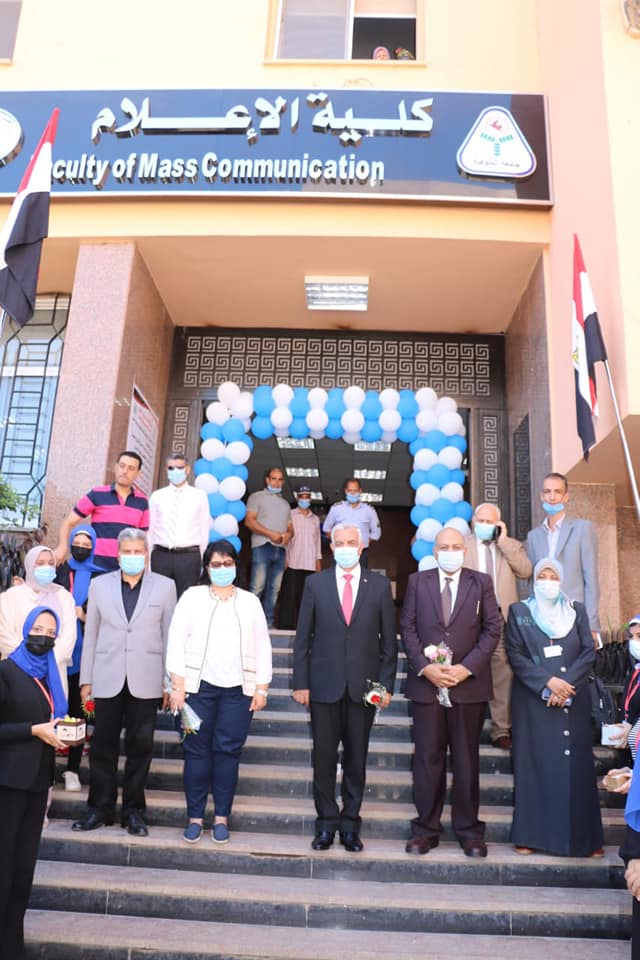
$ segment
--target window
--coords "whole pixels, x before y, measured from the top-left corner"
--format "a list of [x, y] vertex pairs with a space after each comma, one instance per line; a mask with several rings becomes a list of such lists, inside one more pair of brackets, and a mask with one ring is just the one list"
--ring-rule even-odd
[[0, 63], [11, 63], [13, 59], [15, 43], [16, 39], [21, 8], [22, 5], [21, 0], [0, 0]]
[[[69, 308], [69, 296], [38, 297], [33, 318], [22, 328], [0, 310], [3, 321], [0, 337], [0, 473], [24, 499], [25, 512], [29, 506], [40, 510], [43, 498], [52, 422], [63, 350], [63, 343]], [[20, 516], [0, 516], [0, 521], [18, 526], [25, 524], [25, 513]]]
[[395, 50], [409, 51], [413, 59], [416, 54], [416, 14], [417, 0], [280, 0], [280, 11], [276, 41], [276, 59], [332, 59], [339, 60], [360, 59], [371, 60], [376, 47], [387, 48], [392, 59], [396, 59]]

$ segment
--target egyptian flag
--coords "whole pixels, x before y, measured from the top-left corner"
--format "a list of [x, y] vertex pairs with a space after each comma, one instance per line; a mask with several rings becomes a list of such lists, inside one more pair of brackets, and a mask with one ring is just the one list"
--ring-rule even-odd
[[21, 327], [32, 317], [34, 310], [42, 241], [48, 234], [50, 192], [51, 188], [52, 148], [56, 133], [59, 111], [55, 108], [40, 141], [29, 163], [0, 234], [0, 305]]
[[577, 428], [582, 444], [584, 460], [588, 460], [589, 451], [595, 444], [595, 433], [593, 417], [598, 415], [597, 391], [594, 367], [595, 362], [608, 360], [590, 284], [584, 264], [578, 238], [574, 234], [573, 310], [572, 323], [573, 349], [572, 355], [575, 377]]

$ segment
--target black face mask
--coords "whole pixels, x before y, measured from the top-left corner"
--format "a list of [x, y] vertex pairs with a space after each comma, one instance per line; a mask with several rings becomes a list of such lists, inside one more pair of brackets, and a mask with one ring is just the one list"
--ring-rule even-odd
[[26, 649], [32, 654], [38, 656], [44, 656], [54, 647], [55, 639], [36, 634], [29, 634], [26, 640]]
[[72, 545], [71, 548], [71, 554], [74, 560], [75, 560], [79, 563], [86, 561], [91, 555], [92, 549], [90, 548]]

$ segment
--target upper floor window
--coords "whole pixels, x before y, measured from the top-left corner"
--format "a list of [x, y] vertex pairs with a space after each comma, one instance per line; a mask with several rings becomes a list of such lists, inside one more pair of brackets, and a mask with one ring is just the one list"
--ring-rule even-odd
[[276, 59], [326, 59], [341, 60], [416, 59], [416, 14], [417, 0], [280, 0], [280, 5], [276, 43]]
[[21, 0], [0, 0], [0, 63], [11, 63], [13, 59], [15, 43], [16, 39], [20, 14], [22, 5]]

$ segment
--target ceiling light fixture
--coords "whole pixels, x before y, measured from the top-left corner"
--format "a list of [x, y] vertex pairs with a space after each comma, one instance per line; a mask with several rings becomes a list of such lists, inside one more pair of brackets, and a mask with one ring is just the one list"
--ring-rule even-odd
[[368, 307], [368, 298], [369, 280], [368, 276], [360, 277], [321, 277], [305, 276], [305, 288], [308, 310], [362, 311], [366, 311]]
[[387, 475], [387, 470], [361, 469], [356, 469], [353, 473], [354, 478], [358, 479], [373, 480], [385, 480]]
[[308, 478], [315, 477], [319, 477], [319, 470], [316, 468], [289, 467], [288, 465], [285, 469], [288, 476], [293, 477], [303, 477]]

